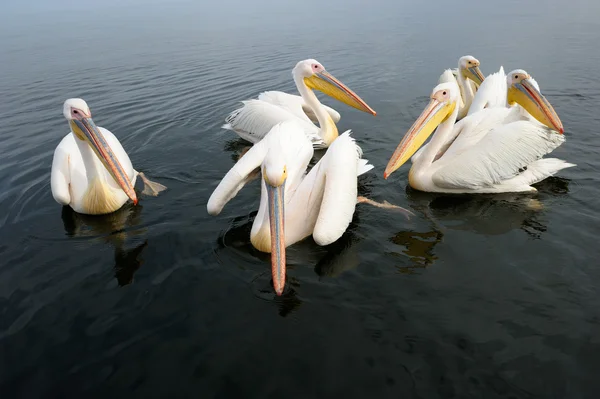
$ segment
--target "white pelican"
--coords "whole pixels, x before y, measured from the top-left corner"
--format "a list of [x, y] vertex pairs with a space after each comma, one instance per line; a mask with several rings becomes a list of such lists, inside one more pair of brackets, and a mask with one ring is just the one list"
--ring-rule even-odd
[[[463, 151], [467, 148], [475, 145], [494, 128], [517, 121], [527, 121], [534, 124], [541, 123], [562, 133], [563, 128], [560, 120], [557, 116], [551, 121], [537, 104], [545, 104], [551, 109], [547, 115], [556, 115], [551, 106], [541, 93], [539, 85], [532, 76], [522, 69], [514, 70], [505, 76], [502, 67], [499, 72], [491, 75], [485, 79], [475, 97], [468, 116], [456, 123], [440, 148], [434, 160], [445, 154], [449, 156]], [[417, 160], [430, 144], [428, 143], [420, 148], [411, 159], [413, 164]], [[534, 95], [539, 96], [539, 100], [527, 100], [528, 96], [532, 99]], [[479, 111], [471, 113], [475, 106]]]
[[72, 131], [63, 138], [55, 150], [51, 173], [51, 188], [54, 199], [61, 205], [68, 205], [78, 213], [95, 215], [111, 213], [119, 209], [130, 198], [136, 205], [138, 201], [134, 188], [137, 176], [141, 177], [144, 183], [144, 194], [156, 195], [167, 187], [148, 180], [143, 174], [134, 170], [130, 159], [118, 140], [109, 130], [96, 126], [91, 117], [91, 112], [86, 102], [81, 99], [67, 99], [63, 107], [63, 114], [68, 121]]
[[[249, 149], [226, 174], [212, 194], [207, 204], [207, 210], [210, 215], [218, 215], [226, 204], [241, 190], [254, 170], [260, 167], [262, 176], [260, 206], [252, 227], [250, 241], [258, 251], [271, 253], [272, 274], [275, 291], [279, 296], [283, 292], [285, 281], [285, 248], [311, 235], [318, 245], [328, 245], [340, 238], [351, 222], [357, 202], [374, 203], [357, 195], [357, 177], [373, 168], [366, 159], [361, 159], [361, 150], [348, 131], [339, 136], [331, 145], [325, 154], [306, 175], [306, 170], [315, 150], [302, 128], [294, 122], [287, 121], [274, 126], [264, 138]], [[400, 208], [387, 203], [381, 206], [387, 208]]]
[[[294, 121], [305, 133], [310, 139], [315, 148], [327, 148], [338, 136], [338, 131], [332, 113], [320, 103], [312, 89], [318, 90], [352, 107], [376, 116], [375, 111], [371, 108], [355, 93], [325, 70], [321, 63], [313, 59], [308, 59], [297, 63], [292, 72], [297, 88], [302, 97], [302, 102], [294, 96], [279, 92], [265, 92], [257, 99], [243, 101], [244, 105], [227, 116], [223, 128], [235, 131], [242, 138], [252, 143], [260, 141], [276, 124], [286, 121]], [[311, 121], [311, 117], [318, 121], [318, 127]]]
[[406, 134], [389, 161], [384, 174], [385, 179], [408, 160], [437, 127], [437, 130], [427, 147], [419, 157], [415, 159], [409, 173], [409, 186], [422, 191], [457, 193], [536, 192], [531, 185], [553, 175], [560, 170], [574, 165], [558, 159], [540, 159], [564, 142], [562, 123], [550, 104], [532, 84], [528, 79], [522, 79], [510, 87], [508, 95], [509, 102], [517, 102], [544, 124], [523, 120], [500, 125], [490, 131], [475, 145], [469, 146], [462, 151], [450, 153], [453, 143], [444, 155], [439, 156], [439, 150], [447, 143], [457, 117], [460, 92], [456, 83], [444, 83], [434, 87], [429, 104]]
[[479, 60], [472, 56], [468, 55], [461, 57], [458, 61], [458, 69], [448, 69], [443, 72], [438, 81], [438, 84], [452, 82], [457, 83], [459, 87], [461, 96], [460, 97], [458, 117], [456, 118], [459, 120], [466, 116], [469, 110], [474, 97], [479, 85], [481, 85], [485, 78], [479, 68], [480, 64]]

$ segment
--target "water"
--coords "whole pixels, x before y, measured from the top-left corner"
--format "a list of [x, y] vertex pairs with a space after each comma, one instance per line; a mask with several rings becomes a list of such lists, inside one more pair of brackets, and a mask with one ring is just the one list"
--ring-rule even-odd
[[[595, 2], [547, 0], [541, 4], [511, 0], [493, 5], [481, 2], [337, 1], [270, 2], [266, 0], [205, 2], [171, 1], [18, 2], [11, 0], [0, 6], [0, 254], [0, 390], [3, 398], [118, 397], [175, 397], [314, 398], [318, 397], [437, 398], [595, 398], [600, 387], [596, 373], [600, 366], [600, 270], [597, 265], [600, 204], [598, 126], [600, 8]], [[323, 101], [341, 112], [340, 132], [350, 127], [376, 171], [360, 178], [360, 194], [409, 208], [417, 215], [407, 222], [402, 215], [360, 204], [350, 228], [338, 242], [323, 249], [309, 239], [288, 249], [288, 292], [276, 299], [270, 285], [269, 257], [252, 249], [248, 232], [258, 204], [258, 182], [244, 189], [218, 217], [208, 217], [205, 206], [209, 195], [245, 145], [232, 133], [219, 129], [227, 112], [265, 88], [295, 92], [290, 73], [297, 60], [315, 58], [379, 112], [376, 118], [324, 97]], [[522, 68], [533, 74], [565, 124], [567, 140], [554, 154], [579, 165], [541, 183], [536, 197], [519, 195], [455, 197], [419, 193], [406, 188], [407, 166], [383, 181], [382, 172], [397, 143], [425, 105], [439, 74], [467, 53], [479, 58], [484, 73]], [[84, 217], [62, 208], [51, 199], [49, 176], [53, 150], [69, 128], [61, 113], [63, 100], [72, 96], [87, 99], [97, 123], [118, 136], [137, 169], [170, 188], [158, 198], [143, 197], [137, 207], [129, 205], [107, 217]]]

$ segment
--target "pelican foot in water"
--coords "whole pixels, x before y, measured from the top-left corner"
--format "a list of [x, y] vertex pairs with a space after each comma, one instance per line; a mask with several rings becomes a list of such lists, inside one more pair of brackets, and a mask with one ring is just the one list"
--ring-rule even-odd
[[153, 196], [158, 196], [159, 193], [165, 190], [166, 190], [167, 187], [159, 183], [155, 182], [152, 181], [147, 178], [143, 172], [138, 172], [138, 175], [142, 180], [144, 184], [144, 188], [142, 192], [143, 194]]
[[388, 209], [394, 209], [404, 214], [405, 217], [410, 221], [410, 216], [414, 216], [414, 213], [406, 209], [392, 204], [385, 200], [381, 203], [367, 198], [362, 196], [358, 196], [357, 203], [364, 203], [381, 208]]
[[535, 211], [540, 211], [544, 209], [544, 207], [543, 203], [536, 199], [532, 198], [525, 200], [525, 204], [528, 209]]

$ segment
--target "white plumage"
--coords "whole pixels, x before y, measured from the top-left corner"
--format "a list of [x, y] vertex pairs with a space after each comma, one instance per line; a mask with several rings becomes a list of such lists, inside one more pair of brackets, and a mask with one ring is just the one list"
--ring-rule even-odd
[[[544, 126], [526, 121], [518, 121], [497, 127], [484, 136], [476, 146], [472, 146], [464, 151], [453, 154], [446, 154], [433, 164], [431, 175], [433, 184], [443, 189], [473, 190], [481, 192], [488, 190], [495, 192], [512, 191], [535, 191], [530, 185], [538, 182], [549, 176], [550, 170], [544, 168], [547, 164], [538, 163], [535, 167], [539, 173], [535, 174], [538, 179], [510, 180], [524, 173], [521, 169], [529, 166], [562, 144], [565, 140], [564, 136]], [[574, 166], [563, 161], [562, 167]], [[520, 184], [525, 181], [529, 183]]]
[[[373, 168], [366, 159], [360, 159], [361, 150], [348, 131], [339, 136], [315, 166], [306, 175], [306, 170], [313, 155], [313, 147], [301, 128], [294, 122], [286, 122], [275, 125], [264, 139], [255, 144], [228, 172], [213, 192], [207, 204], [208, 214], [218, 215], [226, 204], [234, 197], [245, 184], [250, 173], [264, 163], [268, 156], [280, 157], [287, 167], [287, 178], [285, 184], [285, 245], [289, 246], [311, 235], [319, 245], [326, 245], [335, 241], [342, 235], [351, 221], [357, 201], [357, 177]], [[265, 242], [270, 242], [268, 204], [266, 184], [263, 178], [261, 185], [261, 198], [258, 213], [254, 221], [251, 235], [266, 233]], [[269, 248], [257, 248], [264, 251], [269, 253]]]
[[484, 108], [503, 107], [507, 107], [507, 91], [508, 89], [506, 76], [503, 67], [501, 66], [498, 72], [488, 75], [480, 86], [479, 89], [475, 95], [468, 111], [467, 115], [471, 115], [484, 109]]
[[[61, 205], [69, 205], [75, 212], [89, 214], [90, 210], [85, 205], [84, 198], [93, 179], [99, 178], [106, 184], [112, 195], [111, 210], [101, 213], [109, 213], [117, 210], [127, 201], [128, 197], [101, 162], [88, 144], [76, 138], [72, 131], [61, 140], [54, 153], [51, 175], [51, 188], [54, 199]], [[118, 139], [109, 131], [101, 127], [98, 127], [115, 154], [131, 182], [135, 186], [138, 173], [134, 169], [128, 156]]]

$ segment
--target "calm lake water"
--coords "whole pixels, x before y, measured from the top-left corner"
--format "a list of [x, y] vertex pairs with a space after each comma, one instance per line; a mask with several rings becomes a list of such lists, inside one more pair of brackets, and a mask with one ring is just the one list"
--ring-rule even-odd
[[[200, 2], [185, 1], [7, 1], [0, 6], [0, 392], [2, 398], [129, 397], [276, 398], [597, 398], [600, 387], [600, 244], [600, 153], [598, 132], [600, 96], [600, 4], [584, 0], [529, 2], [510, 0], [499, 3], [389, 0], [272, 2], [268, 0]], [[258, 181], [243, 190], [217, 218], [206, 213], [207, 198], [245, 145], [235, 134], [220, 129], [225, 117], [239, 102], [269, 88], [296, 93], [290, 73], [297, 61], [314, 57], [378, 111], [376, 118], [320, 96], [341, 113], [340, 132], [350, 128], [375, 170], [359, 179], [359, 193], [411, 209], [416, 214], [409, 222], [400, 214], [360, 204], [347, 234], [329, 247], [318, 247], [311, 238], [288, 249], [288, 292], [278, 299], [271, 288], [269, 256], [253, 250], [248, 233], [259, 202]], [[534, 76], [564, 122], [567, 141], [554, 155], [579, 165], [541, 183], [538, 195], [452, 196], [423, 194], [407, 188], [407, 165], [385, 182], [382, 172], [396, 145], [426, 104], [440, 73], [467, 53], [479, 58], [484, 74], [523, 67]], [[169, 189], [158, 197], [142, 197], [139, 206], [128, 205], [108, 217], [86, 217], [62, 208], [52, 200], [49, 181], [52, 153], [69, 128], [62, 114], [62, 103], [68, 97], [82, 97], [90, 104], [96, 123], [116, 133], [137, 168]]]

